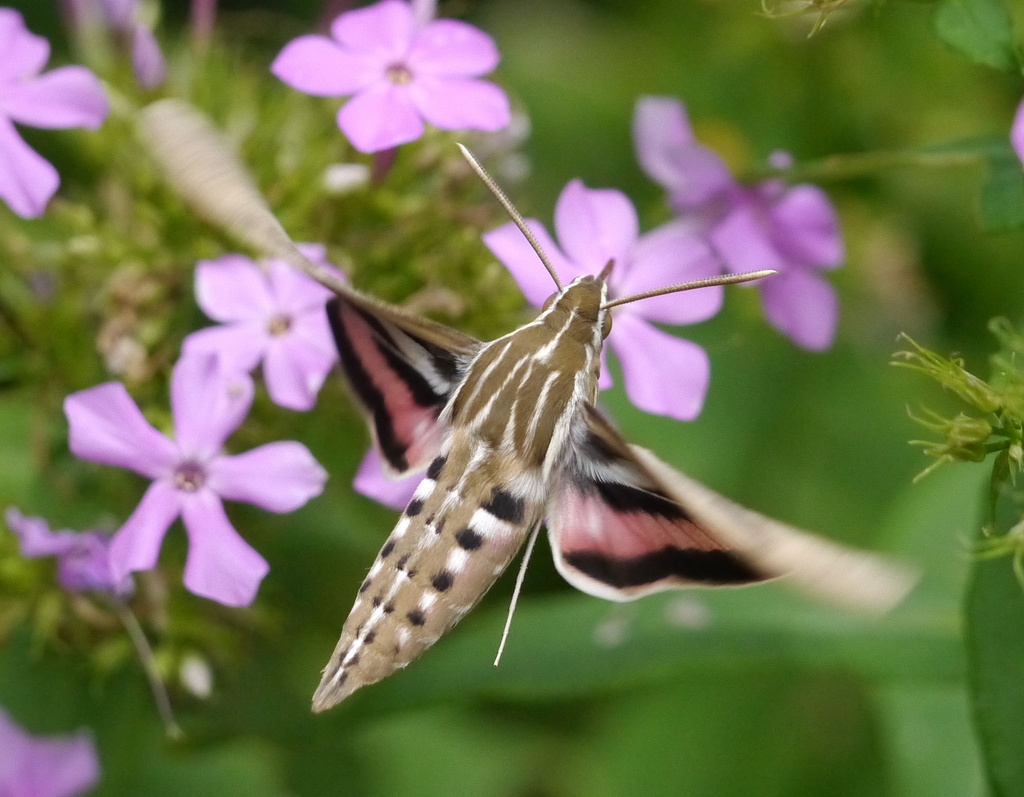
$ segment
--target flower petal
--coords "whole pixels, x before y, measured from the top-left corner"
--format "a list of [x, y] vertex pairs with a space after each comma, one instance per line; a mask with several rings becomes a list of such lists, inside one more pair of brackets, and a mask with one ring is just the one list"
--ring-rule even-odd
[[49, 201], [57, 190], [60, 180], [55, 168], [25, 143], [9, 120], [0, 116], [0, 196], [16, 214], [24, 218], [34, 218], [43, 214]]
[[1015, 114], [1011, 129], [1010, 139], [1011, 143], [1022, 163], [1024, 163], [1024, 101], [1022, 101]]
[[807, 185], [797, 185], [786, 191], [769, 209], [769, 222], [772, 226], [771, 233], [777, 247], [796, 261], [807, 265], [825, 268], [833, 268], [842, 264], [845, 256], [842, 236], [838, 218], [834, 208], [826, 194], [815, 186]]
[[236, 254], [230, 254], [215, 259], [197, 261], [194, 285], [197, 302], [205, 314], [212, 319], [221, 322], [261, 319], [265, 321], [278, 310], [267, 276], [252, 259]]
[[260, 446], [240, 455], [218, 457], [211, 465], [208, 486], [225, 499], [251, 503], [272, 512], [283, 513], [293, 511], [321, 493], [327, 478], [327, 474], [304, 445], [293, 441], [281, 441]]
[[[293, 313], [306, 311], [315, 308], [319, 314], [325, 315], [324, 306], [334, 293], [302, 272], [280, 260], [271, 260], [266, 262], [266, 281], [269, 286], [277, 312]], [[315, 262], [318, 258], [309, 258]]]
[[116, 578], [111, 568], [109, 546], [110, 538], [98, 532], [84, 532], [74, 535], [74, 545], [58, 559], [58, 579], [63, 589], [74, 592], [93, 591], [124, 595], [130, 594], [134, 588], [132, 577]]
[[91, 71], [81, 66], [66, 66], [48, 72], [25, 82], [4, 85], [0, 97], [0, 106], [9, 117], [18, 122], [35, 127], [50, 128], [64, 128], [83, 127], [94, 129], [100, 127], [107, 115], [109, 108], [106, 95], [99, 81]]
[[708, 237], [729, 272], [736, 273], [766, 269], [785, 271], [789, 264], [775, 247], [766, 230], [753, 203], [745, 200], [730, 210], [723, 219], [712, 228]]
[[673, 205], [679, 210], [695, 208], [707, 202], [734, 182], [725, 162], [713, 151], [699, 143], [693, 135], [684, 105], [673, 98], [648, 96], [638, 99], [633, 122], [633, 134], [638, 159], [645, 172], [654, 180], [670, 191]]
[[100, 779], [100, 770], [97, 754], [93, 743], [87, 732], [48, 737], [34, 737], [21, 730], [4, 712], [0, 711], [0, 748], [4, 751], [3, 762], [0, 766], [0, 788], [6, 794], [39, 797], [72, 797], [89, 791]]
[[761, 289], [762, 300], [766, 316], [771, 324], [803, 348], [814, 351], [826, 350], [832, 343], [838, 323], [838, 301], [834, 290], [828, 282], [818, 276], [803, 269], [792, 269], [764, 280]]
[[444, 130], [473, 130], [495, 131], [505, 128], [511, 120], [511, 108], [506, 94], [500, 87], [488, 81], [447, 77], [417, 77], [408, 88], [412, 101], [426, 120], [435, 127]]
[[403, 479], [391, 479], [385, 474], [381, 458], [375, 447], [371, 447], [362, 461], [353, 482], [356, 491], [390, 508], [400, 511], [406, 507], [423, 477], [420, 473]]
[[75, 535], [67, 532], [52, 532], [48, 524], [44, 518], [24, 516], [16, 507], [9, 507], [5, 513], [5, 519], [12, 532], [18, 537], [20, 554], [26, 558], [35, 558], [63, 554], [73, 546]]
[[424, 133], [424, 124], [410, 97], [407, 87], [382, 82], [369, 87], [353, 97], [338, 112], [338, 125], [356, 149], [365, 153], [381, 151], [418, 139]]
[[609, 340], [622, 366], [624, 385], [627, 395], [633, 404], [644, 411], [683, 420], [692, 420], [700, 414], [710, 379], [710, 364], [706, 352], [695, 343], [672, 336], [639, 319], [624, 314], [616, 319]]
[[415, 37], [408, 55], [407, 63], [417, 77], [422, 74], [471, 77], [487, 74], [497, 66], [501, 57], [493, 39], [481, 30], [469, 24], [455, 20], [446, 19], [431, 22], [419, 31]]
[[[514, 223], [510, 222], [482, 235], [483, 241], [492, 252], [508, 269], [531, 305], [539, 308], [556, 290], [549, 275], [530, 244]], [[567, 283], [583, 273], [579, 266], [567, 260], [554, 240], [540, 222], [533, 219], [527, 219], [526, 223], [546, 254], [563, 283]]]
[[589, 189], [580, 180], [572, 180], [561, 192], [555, 208], [555, 226], [560, 243], [568, 258], [578, 264], [583, 273], [598, 274], [610, 260], [623, 265], [639, 235], [639, 226], [636, 212], [631, 202], [622, 192], [612, 189]]
[[416, 28], [414, 15], [410, 5], [404, 0], [384, 0], [373, 5], [343, 13], [335, 19], [331, 26], [332, 36], [345, 47], [356, 53], [363, 53], [377, 59], [383, 64], [395, 60], [404, 60], [408, 55]]
[[318, 393], [333, 364], [333, 360], [325, 355], [319, 348], [309, 346], [290, 335], [271, 342], [267, 349], [263, 365], [263, 375], [270, 396], [276, 405], [299, 411], [307, 411], [315, 406]]
[[113, 466], [127, 468], [150, 478], [166, 475], [177, 459], [177, 449], [171, 441], [148, 423], [121, 383], [106, 383], [69, 395], [64, 402], [64, 409], [69, 425], [69, 447], [77, 457]]
[[7, 83], [15, 79], [20, 79], [34, 75], [41, 71], [48, 60], [50, 52], [49, 42], [43, 37], [31, 33], [26, 28], [21, 13], [9, 8], [0, 8], [0, 52], [3, 56], [0, 60], [0, 82]]
[[174, 366], [171, 384], [171, 405], [179, 451], [182, 457], [198, 457], [204, 459], [218, 452], [225, 440], [241, 423], [247, 414], [252, 403], [254, 388], [252, 380], [247, 374], [233, 369], [218, 356], [209, 354], [182, 356]]
[[140, 86], [145, 89], [154, 89], [164, 82], [167, 73], [166, 64], [163, 54], [154, 34], [145, 24], [135, 24], [132, 33], [131, 60], [135, 77]]
[[[633, 295], [651, 290], [720, 275], [724, 269], [702, 237], [695, 232], [691, 225], [678, 221], [666, 224], [641, 236], [633, 250], [631, 258], [619, 269], [613, 270], [610, 278], [616, 297]], [[702, 321], [712, 317], [721, 309], [725, 291], [720, 285], [640, 300], [638, 303], [624, 306], [616, 312], [632, 314], [649, 320], [675, 324], [687, 324]]]
[[137, 507], [110, 541], [109, 554], [110, 567], [115, 579], [121, 579], [134, 571], [151, 569], [156, 565], [164, 535], [181, 511], [181, 493], [167, 481], [157, 480], [150, 485]]
[[199, 330], [187, 336], [182, 342], [182, 356], [190, 357], [215, 355], [221, 358], [226, 369], [244, 372], [251, 372], [263, 358], [269, 341], [265, 323], [257, 322], [241, 322], [232, 324], [223, 324]]
[[193, 593], [227, 605], [239, 607], [252, 604], [260, 583], [269, 570], [269, 566], [263, 557], [241, 538], [225, 514], [222, 503], [211, 491], [204, 490], [189, 496], [182, 504], [182, 517], [190, 541], [184, 575], [184, 585]]
[[342, 96], [355, 93], [384, 78], [384, 66], [379, 60], [346, 50], [328, 37], [316, 35], [306, 35], [293, 40], [285, 46], [272, 63], [271, 72], [283, 82], [301, 92], [315, 96], [328, 97]]

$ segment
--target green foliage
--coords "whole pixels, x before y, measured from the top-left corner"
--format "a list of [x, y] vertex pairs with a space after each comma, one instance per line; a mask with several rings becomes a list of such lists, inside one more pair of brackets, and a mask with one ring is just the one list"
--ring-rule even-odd
[[1020, 71], [1021, 63], [1016, 47], [1011, 17], [1003, 0], [942, 0], [936, 9], [935, 20], [936, 31], [943, 40], [975, 62], [988, 66], [1009, 71]]

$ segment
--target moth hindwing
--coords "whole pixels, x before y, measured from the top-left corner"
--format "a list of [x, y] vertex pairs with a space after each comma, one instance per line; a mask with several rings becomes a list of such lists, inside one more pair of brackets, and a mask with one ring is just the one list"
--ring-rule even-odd
[[[179, 101], [162, 100], [141, 111], [139, 129], [168, 180], [200, 214], [229, 231], [264, 256], [282, 258], [336, 292], [327, 310], [345, 375], [388, 467], [398, 475], [426, 470], [424, 478], [366, 577], [313, 699], [314, 711], [328, 709], [359, 688], [404, 667], [452, 627], [484, 594], [539, 523], [545, 519], [557, 568], [570, 583], [586, 592], [612, 600], [629, 600], [665, 589], [696, 585], [741, 585], [786, 575], [813, 594], [856, 608], [882, 612], [900, 600], [914, 582], [910, 571], [872, 554], [853, 551], [744, 509], [679, 473], [642, 448], [629, 445], [595, 407], [602, 344], [612, 306], [659, 293], [758, 278], [772, 272], [729, 276], [608, 301], [604, 277], [581, 277], [564, 288], [538, 246], [538, 253], [559, 288], [536, 320], [488, 344], [362, 294], [304, 258], [262, 199], [237, 156], [205, 117]], [[464, 153], [531, 241], [533, 235], [472, 157]]]

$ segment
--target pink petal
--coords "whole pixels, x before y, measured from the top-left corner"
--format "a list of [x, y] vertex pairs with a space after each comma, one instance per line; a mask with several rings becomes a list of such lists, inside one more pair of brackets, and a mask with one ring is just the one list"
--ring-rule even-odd
[[381, 458], [375, 447], [371, 447], [362, 461], [353, 482], [356, 491], [390, 508], [400, 511], [405, 508], [422, 479], [422, 474], [418, 474], [402, 479], [389, 478], [385, 473]]
[[277, 312], [293, 313], [304, 312], [316, 308], [319, 314], [325, 315], [324, 306], [334, 293], [303, 273], [283, 261], [272, 260], [266, 262], [266, 281], [269, 286]]
[[[508, 269], [531, 305], [539, 308], [555, 292], [556, 288], [538, 256], [521, 232], [513, 223], [509, 222], [482, 235], [484, 242], [492, 252]], [[527, 225], [537, 239], [563, 283], [567, 284], [584, 272], [576, 264], [569, 262], [541, 223], [533, 219], [526, 219]]]
[[320, 347], [312, 346], [290, 334], [281, 338], [270, 341], [263, 364], [263, 374], [271, 399], [280, 406], [299, 411], [310, 410], [315, 406], [317, 395], [333, 365], [334, 358]]
[[218, 452], [226, 438], [239, 426], [247, 414], [252, 402], [254, 389], [252, 379], [245, 373], [232, 369], [217, 356], [204, 354], [193, 357], [183, 355], [174, 366], [171, 384], [171, 405], [180, 456], [204, 459]]
[[42, 215], [49, 201], [57, 190], [60, 180], [55, 168], [25, 143], [9, 120], [0, 116], [0, 196], [16, 214], [24, 218], [34, 218]]
[[653, 179], [670, 191], [673, 203], [679, 210], [699, 207], [730, 186], [733, 181], [727, 166], [717, 154], [700, 144], [694, 137], [683, 104], [671, 98], [661, 97], [642, 97], [637, 103], [633, 124], [634, 140], [638, 158], [644, 171]]
[[332, 24], [331, 31], [335, 39], [354, 52], [371, 55], [385, 65], [388, 61], [404, 60], [408, 55], [416, 27], [413, 11], [409, 3], [402, 0], [384, 0], [373, 5], [344, 13], [337, 17]]
[[1011, 143], [1022, 163], [1024, 163], [1024, 101], [1022, 101], [1015, 114], [1012, 125], [1010, 137]]
[[86, 127], [94, 130], [102, 124], [109, 110], [107, 99], [101, 84], [92, 72], [80, 66], [67, 66], [50, 71], [28, 81], [4, 86], [0, 95], [0, 108], [15, 121], [35, 127], [50, 128]]
[[264, 321], [250, 321], [209, 327], [190, 334], [182, 342], [182, 356], [192, 357], [213, 355], [221, 358], [226, 369], [249, 373], [261, 362], [270, 340]]
[[154, 34], [148, 27], [142, 24], [136, 24], [133, 28], [132, 38], [131, 59], [135, 77], [140, 86], [145, 89], [154, 89], [164, 82], [167, 73], [166, 64], [163, 54]]
[[127, 468], [150, 478], [156, 478], [167, 474], [177, 460], [177, 450], [172, 442], [148, 423], [121, 383], [106, 383], [69, 395], [64, 402], [64, 409], [69, 425], [69, 447], [77, 457], [113, 466]]
[[202, 260], [197, 263], [195, 274], [195, 291], [197, 302], [206, 315], [217, 321], [267, 320], [279, 309], [266, 276], [254, 261], [241, 255], [230, 254], [211, 260]]
[[477, 28], [464, 22], [446, 19], [432, 22], [421, 29], [415, 37], [406, 62], [418, 78], [421, 74], [471, 77], [487, 74], [495, 68], [500, 60], [500, 55], [492, 38]]
[[777, 247], [799, 263], [825, 268], [833, 268], [842, 264], [845, 256], [839, 221], [834, 208], [825, 193], [816, 187], [809, 185], [798, 185], [789, 189], [770, 207], [769, 216], [773, 238]]
[[261, 581], [269, 570], [269, 566], [263, 557], [241, 538], [228, 519], [220, 501], [212, 492], [204, 490], [189, 496], [182, 506], [182, 518], [190, 541], [184, 575], [184, 584], [192, 593], [235, 607], [248, 606], [254, 599]]
[[[616, 297], [623, 297], [651, 290], [720, 275], [723, 268], [701, 236], [697, 235], [691, 226], [681, 222], [672, 222], [642, 235], [633, 250], [630, 260], [614, 270], [610, 278]], [[702, 321], [714, 316], [722, 306], [724, 291], [720, 285], [645, 299], [612, 312], [627, 313], [649, 320], [675, 324], [687, 324]]]
[[483, 80], [443, 77], [417, 76], [409, 88], [412, 101], [429, 123], [442, 130], [476, 130], [493, 131], [505, 128], [511, 120], [511, 110], [507, 96], [503, 90], [494, 84]]
[[153, 569], [157, 562], [160, 548], [165, 534], [181, 510], [181, 493], [169, 481], [157, 480], [151, 484], [137, 507], [111, 540], [109, 551], [110, 568], [115, 579], [122, 579], [133, 571]]
[[9, 83], [13, 80], [31, 76], [40, 72], [48, 60], [50, 52], [49, 42], [44, 38], [31, 33], [26, 29], [21, 13], [9, 8], [0, 8], [0, 53], [4, 54], [0, 60], [0, 82]]
[[210, 466], [209, 487], [225, 499], [254, 504], [269, 511], [281, 513], [293, 511], [322, 492], [327, 475], [304, 445], [291, 441], [282, 441], [263, 445], [239, 455], [219, 457]]
[[563, 190], [556, 204], [555, 225], [559, 240], [567, 257], [579, 265], [583, 273], [598, 274], [611, 259], [623, 265], [639, 234], [638, 219], [632, 203], [622, 192], [612, 189], [588, 189], [580, 180], [572, 180]]
[[350, 99], [338, 112], [338, 125], [358, 151], [369, 153], [389, 149], [417, 139], [423, 134], [424, 124], [412, 101], [407, 88], [384, 82], [366, 89]]
[[4, 752], [4, 762], [0, 767], [0, 793], [14, 797], [74, 797], [85, 793], [99, 782], [100, 770], [94, 743], [86, 732], [50, 737], [34, 737], [22, 731], [0, 711], [0, 747]]
[[128, 27], [139, 3], [139, 0], [100, 0], [100, 5], [107, 22], [110, 27], [117, 29], [124, 29]]
[[26, 558], [35, 558], [59, 555], [68, 551], [74, 544], [75, 535], [67, 532], [53, 532], [44, 518], [24, 516], [16, 507], [9, 507], [5, 513], [5, 519], [12, 532], [18, 537], [20, 555]]
[[644, 411], [683, 420], [692, 420], [700, 414], [710, 379], [710, 364], [706, 352], [695, 343], [669, 335], [642, 321], [626, 314], [616, 318], [609, 341], [614, 349], [622, 367], [625, 390], [632, 403]]
[[342, 48], [327, 36], [309, 35], [297, 38], [286, 45], [271, 65], [271, 72], [283, 82], [301, 92], [315, 96], [330, 97], [353, 94], [384, 78], [384, 65], [375, 59]]
[[826, 350], [833, 341], [838, 322], [838, 301], [834, 290], [830, 284], [816, 275], [801, 269], [792, 269], [764, 280], [761, 289], [762, 300], [766, 316], [771, 324], [803, 348], [814, 351]]
[[730, 273], [738, 273], [766, 269], [781, 271], [786, 270], [789, 264], [776, 249], [759, 217], [756, 209], [751, 202], [744, 202], [734, 207], [710, 232], [709, 239]]

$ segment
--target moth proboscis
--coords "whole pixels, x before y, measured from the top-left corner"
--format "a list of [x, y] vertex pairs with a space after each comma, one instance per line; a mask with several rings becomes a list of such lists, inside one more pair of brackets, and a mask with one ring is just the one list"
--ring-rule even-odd
[[[227, 143], [205, 117], [181, 102], [166, 99], [144, 109], [139, 119], [143, 137], [171, 183], [198, 212], [264, 256], [285, 259], [337, 294], [326, 306], [344, 373], [386, 466], [396, 475], [426, 472], [413, 497], [365, 578], [312, 702], [315, 712], [330, 708], [362, 686], [379, 681], [419, 656], [476, 604], [542, 522], [547, 527], [557, 570], [575, 587], [599, 597], [622, 602], [676, 587], [744, 585], [784, 576], [816, 596], [858, 610], [883, 613], [905, 597], [916, 577], [910, 568], [876, 554], [850, 549], [745, 509], [692, 480], [640, 447], [630, 445], [595, 407], [602, 341], [607, 334], [611, 307], [638, 297], [609, 301], [603, 276], [584, 276], [563, 287], [549, 266], [558, 289], [535, 320], [496, 340], [485, 343], [357, 291], [305, 258], [295, 247]], [[479, 170], [522, 229], [525, 225], [491, 181]], [[718, 285], [766, 275], [761, 273], [701, 282]], [[666, 292], [699, 286], [670, 286]]]

